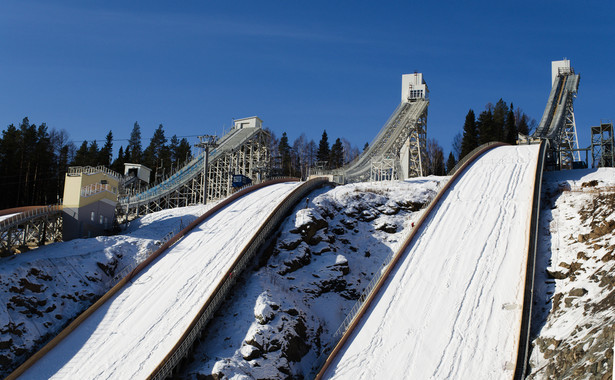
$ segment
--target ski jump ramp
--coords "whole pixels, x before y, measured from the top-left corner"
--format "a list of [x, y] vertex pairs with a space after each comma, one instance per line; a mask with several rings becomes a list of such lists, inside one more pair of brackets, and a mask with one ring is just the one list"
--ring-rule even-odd
[[54, 378], [87, 379], [102, 378], [132, 379], [147, 378], [163, 378], [171, 374], [173, 368], [188, 352], [180, 350], [182, 345], [189, 348], [200, 332], [194, 329], [206, 313], [214, 313], [205, 309], [210, 303], [222, 302], [221, 290], [233, 282], [253, 255], [245, 252], [266, 238], [258, 234], [270, 234], [290, 209], [308, 192], [326, 181], [320, 179], [306, 182], [278, 182], [267, 186], [257, 185], [255, 190], [235, 199], [194, 227], [192, 231], [157, 257], [135, 275], [128, 276], [123, 285], [107, 297], [106, 301], [84, 318], [68, 333], [43, 349], [8, 377], [31, 379]]
[[539, 145], [497, 147], [486, 152], [467, 166], [460, 176], [453, 178], [442, 196], [423, 220], [406, 250], [401, 253], [372, 295], [355, 321], [329, 359], [319, 377], [340, 379], [405, 378], [428, 379], [487, 379], [513, 378], [517, 364], [528, 260], [537, 170], [542, 163], [538, 154], [545, 154]]

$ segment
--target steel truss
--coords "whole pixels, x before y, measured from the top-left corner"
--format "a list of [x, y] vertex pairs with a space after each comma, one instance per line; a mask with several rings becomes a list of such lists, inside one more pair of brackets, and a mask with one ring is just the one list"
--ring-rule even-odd
[[61, 206], [49, 206], [23, 212], [0, 223], [0, 255], [4, 256], [12, 254], [14, 250], [29, 246], [41, 246], [48, 242], [53, 242], [62, 241], [62, 225]]
[[563, 168], [571, 169], [574, 160], [581, 161], [580, 152], [579, 152], [575, 118], [573, 101], [577, 94], [572, 94], [572, 96], [567, 97], [564, 112], [564, 124], [559, 137], [559, 155], [560, 167]]
[[614, 137], [613, 130], [613, 124], [610, 122], [601, 122], [600, 126], [591, 126], [591, 141], [592, 161], [592, 165], [594, 168], [601, 167], [615, 167]]
[[404, 179], [422, 176], [424, 172], [424, 165], [426, 161], [426, 134], [428, 99], [417, 99], [408, 103], [403, 103], [399, 105], [367, 150], [357, 159], [345, 167], [341, 169], [345, 182], [356, 182], [372, 180]]
[[175, 179], [171, 178], [156, 188], [135, 196], [121, 200], [118, 204], [116, 212], [116, 223], [123, 223], [143, 215], [161, 210], [203, 203], [205, 194], [208, 201], [221, 199], [233, 193], [232, 180], [232, 175], [241, 174], [246, 176], [256, 183], [264, 180], [267, 176], [266, 168], [269, 161], [270, 153], [267, 142], [268, 136], [266, 131], [259, 129], [245, 139], [231, 146], [223, 145], [209, 153], [207, 183], [207, 191], [204, 190], [203, 174], [205, 170], [206, 161], [203, 153], [183, 168]]

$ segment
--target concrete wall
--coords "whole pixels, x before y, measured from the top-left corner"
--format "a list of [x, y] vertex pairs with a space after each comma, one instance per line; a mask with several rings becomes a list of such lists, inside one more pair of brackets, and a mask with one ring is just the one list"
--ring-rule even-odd
[[412, 99], [422, 98], [426, 98], [428, 94], [427, 86], [423, 78], [423, 73], [414, 73], [412, 74], [408, 74], [402, 75], [402, 85], [401, 98], [402, 102], [407, 102]]
[[255, 116], [247, 118], [239, 119], [238, 119], [234, 121], [234, 129], [251, 128], [262, 128], [262, 120], [256, 116]]

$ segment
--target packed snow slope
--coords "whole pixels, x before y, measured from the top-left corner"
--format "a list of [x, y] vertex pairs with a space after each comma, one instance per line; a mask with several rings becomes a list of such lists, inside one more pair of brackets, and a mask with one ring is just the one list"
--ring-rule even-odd
[[399, 263], [349, 339], [325, 374], [325, 378], [362, 379], [382, 378], [393, 379], [409, 378], [424, 379], [492, 379], [512, 377], [516, 360], [522, 307], [532, 199], [539, 145], [498, 147], [485, 153], [466, 170], [452, 185], [419, 232], [419, 236]]
[[67, 378], [82, 379], [105, 378], [137, 379], [149, 376], [178, 340], [218, 283], [221, 274], [226, 273], [236, 257], [255, 232], [255, 227], [263, 223], [279, 202], [300, 183], [284, 183], [266, 187], [242, 197], [197, 227], [192, 232], [162, 255], [136, 277], [65, 339], [27, 371], [21, 378]]

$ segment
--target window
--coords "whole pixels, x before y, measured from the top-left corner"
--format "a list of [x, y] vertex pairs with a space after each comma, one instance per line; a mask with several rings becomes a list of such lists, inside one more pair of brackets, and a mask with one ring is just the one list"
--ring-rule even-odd
[[91, 221], [94, 222], [95, 220], [95, 213], [93, 210], [91, 213]]
[[104, 221], [104, 219], [103, 215], [100, 215], [99, 218], [99, 224], [100, 224], [102, 225]]

